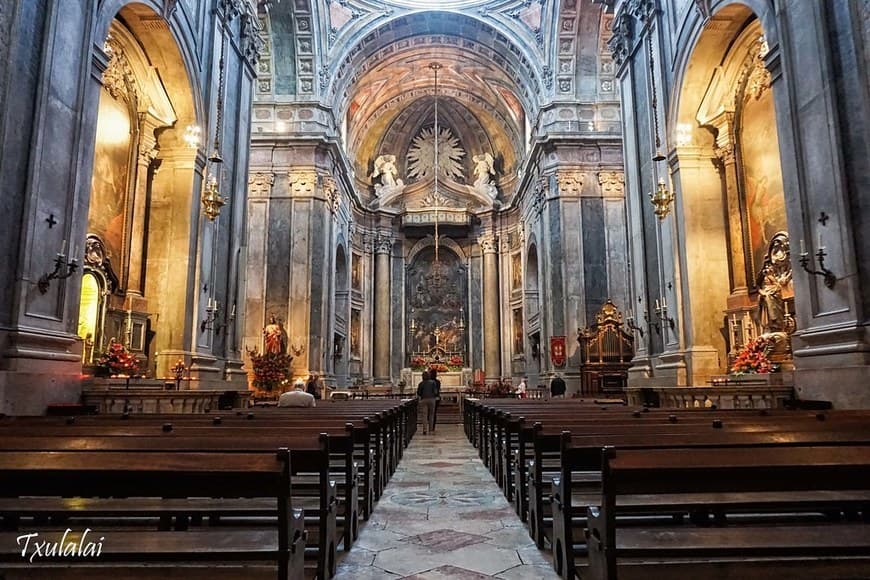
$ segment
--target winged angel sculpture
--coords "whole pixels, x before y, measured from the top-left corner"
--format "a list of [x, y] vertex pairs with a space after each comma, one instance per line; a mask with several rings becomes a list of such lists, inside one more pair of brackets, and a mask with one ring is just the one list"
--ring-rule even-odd
[[482, 154], [473, 156], [473, 161], [475, 164], [474, 172], [476, 177], [474, 184], [474, 190], [494, 198], [496, 194], [495, 186], [492, 182], [491, 177], [495, 174], [494, 165], [494, 158], [488, 151]]
[[375, 161], [374, 166], [374, 170], [371, 175], [372, 179], [380, 177], [380, 184], [374, 184], [376, 195], [388, 194], [395, 190], [403, 188], [404, 184], [402, 180], [395, 178], [398, 172], [395, 164], [396, 160], [396, 155], [386, 154], [378, 157]]

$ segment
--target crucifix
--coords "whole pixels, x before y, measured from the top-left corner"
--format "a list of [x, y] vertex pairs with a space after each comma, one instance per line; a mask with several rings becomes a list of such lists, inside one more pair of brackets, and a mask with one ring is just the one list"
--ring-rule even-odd
[[48, 223], [48, 227], [51, 229], [58, 223], [53, 214], [53, 213], [49, 215], [49, 217], [44, 220]]

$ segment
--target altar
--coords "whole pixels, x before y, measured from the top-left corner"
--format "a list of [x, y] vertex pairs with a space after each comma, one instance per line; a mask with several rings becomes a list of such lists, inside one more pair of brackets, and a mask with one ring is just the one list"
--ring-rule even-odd
[[[459, 371], [438, 372], [437, 378], [441, 383], [441, 388], [442, 396], [449, 393], [465, 392], [471, 375], [471, 369], [463, 369]], [[416, 387], [422, 380], [422, 370], [416, 370], [406, 369], [407, 373], [410, 379], [405, 381], [411, 388], [416, 389]]]

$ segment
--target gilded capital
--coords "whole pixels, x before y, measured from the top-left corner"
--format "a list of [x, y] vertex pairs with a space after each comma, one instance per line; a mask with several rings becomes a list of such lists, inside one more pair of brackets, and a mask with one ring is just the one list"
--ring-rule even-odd
[[313, 195], [317, 180], [317, 174], [312, 170], [291, 170], [288, 177], [288, 181], [290, 188], [291, 195], [296, 196], [309, 196]]
[[585, 173], [577, 170], [561, 170], [556, 173], [556, 179], [560, 195], [568, 195], [575, 196], [580, 194], [585, 180]]

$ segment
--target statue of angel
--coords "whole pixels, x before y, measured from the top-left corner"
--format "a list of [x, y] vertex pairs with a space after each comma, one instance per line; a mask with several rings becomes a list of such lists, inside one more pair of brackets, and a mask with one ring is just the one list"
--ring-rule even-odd
[[380, 156], [375, 160], [373, 173], [371, 175], [372, 180], [380, 176], [380, 185], [375, 184], [375, 188], [378, 193], [381, 190], [389, 190], [398, 187], [404, 187], [402, 180], [396, 180], [397, 170], [395, 163], [396, 159], [395, 155], [386, 154]]
[[487, 152], [482, 154], [473, 156], [473, 160], [475, 164], [474, 172], [477, 177], [473, 187], [480, 189], [490, 184], [490, 176], [494, 174], [494, 157], [489, 153]]

